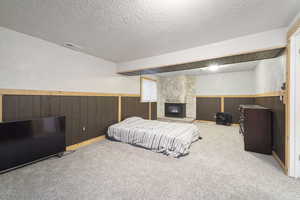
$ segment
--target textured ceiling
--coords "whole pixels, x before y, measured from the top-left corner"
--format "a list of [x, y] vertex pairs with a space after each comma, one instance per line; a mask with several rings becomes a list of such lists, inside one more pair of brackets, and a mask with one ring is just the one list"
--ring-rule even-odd
[[166, 77], [170, 76], [183, 75], [203, 75], [221, 73], [225, 73], [234, 72], [247, 71], [254, 70], [260, 61], [250, 61], [252, 62], [247, 62], [232, 64], [225, 65], [221, 65], [219, 70], [218, 71], [214, 71], [204, 70], [200, 68], [196, 69], [180, 71], [171, 72], [156, 74], [159, 76]]
[[166, 53], [224, 40], [244, 35], [256, 33], [287, 26], [300, 8], [300, 0], [294, 0], [194, 0], [0, 0], [0, 25], [8, 28], [34, 36], [59, 44], [66, 42], [73, 43], [83, 47], [83, 52], [116, 62], [122, 62]]

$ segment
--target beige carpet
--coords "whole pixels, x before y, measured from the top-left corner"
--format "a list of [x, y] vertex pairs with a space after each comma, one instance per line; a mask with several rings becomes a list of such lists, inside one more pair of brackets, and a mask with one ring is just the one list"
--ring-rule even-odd
[[198, 123], [203, 139], [193, 144], [189, 155], [179, 159], [172, 158], [140, 148], [116, 142], [106, 141], [100, 142], [81, 149], [74, 153], [59, 159], [53, 158], [11, 172], [0, 176], [0, 200], [18, 199], [53, 199], [88, 200], [105, 199], [109, 200], [120, 199], [153, 199], [221, 200], [229, 199], [234, 200], [295, 200], [300, 199], [300, 181], [285, 176], [276, 161], [270, 156], [246, 152], [243, 149], [242, 137], [238, 134], [238, 127], [226, 127], [202, 123]]

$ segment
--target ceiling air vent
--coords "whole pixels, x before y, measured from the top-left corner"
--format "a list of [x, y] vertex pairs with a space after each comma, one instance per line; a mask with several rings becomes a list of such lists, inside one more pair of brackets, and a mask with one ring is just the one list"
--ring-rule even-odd
[[63, 43], [63, 46], [70, 49], [74, 50], [79, 51], [83, 48], [82, 47], [78, 45], [72, 43], [66, 42], [67, 43]]

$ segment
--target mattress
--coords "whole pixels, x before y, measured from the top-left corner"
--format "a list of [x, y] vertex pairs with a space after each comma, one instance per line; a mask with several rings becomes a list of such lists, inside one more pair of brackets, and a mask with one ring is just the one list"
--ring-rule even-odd
[[139, 146], [149, 149], [156, 152], [160, 152], [174, 157], [178, 157], [186, 155], [189, 153], [189, 149], [192, 143], [199, 139], [200, 135], [198, 128], [193, 124], [182, 123], [164, 122], [153, 120], [147, 120], [137, 117], [128, 118], [121, 122], [113, 125], [108, 128], [108, 137], [115, 140], [122, 142]]

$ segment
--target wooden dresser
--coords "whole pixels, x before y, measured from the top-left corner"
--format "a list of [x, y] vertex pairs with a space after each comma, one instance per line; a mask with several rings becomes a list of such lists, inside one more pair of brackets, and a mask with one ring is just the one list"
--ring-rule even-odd
[[258, 105], [240, 105], [240, 133], [242, 133], [244, 137], [244, 147], [246, 151], [250, 151], [258, 153], [268, 154], [272, 154], [272, 110]]

